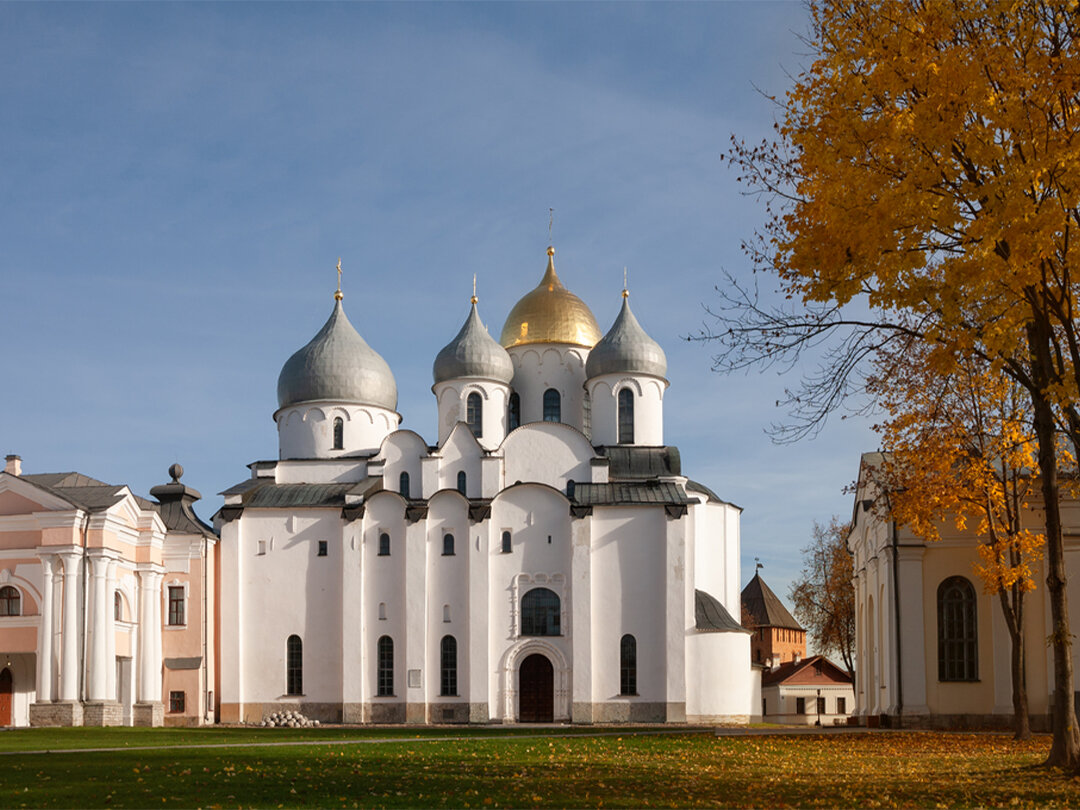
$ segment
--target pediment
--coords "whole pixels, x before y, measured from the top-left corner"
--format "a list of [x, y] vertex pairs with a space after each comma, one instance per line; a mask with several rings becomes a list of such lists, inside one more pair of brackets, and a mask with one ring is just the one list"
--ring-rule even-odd
[[0, 473], [0, 516], [27, 514], [44, 511], [69, 511], [76, 505], [53, 493], [10, 474]]

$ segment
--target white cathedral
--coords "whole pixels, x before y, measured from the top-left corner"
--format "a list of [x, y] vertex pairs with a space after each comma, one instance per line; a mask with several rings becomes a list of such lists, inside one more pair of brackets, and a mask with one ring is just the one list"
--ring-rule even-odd
[[759, 702], [748, 632], [739, 625], [739, 509], [683, 475], [677, 448], [663, 444], [666, 355], [638, 324], [624, 290], [621, 312], [605, 336], [587, 306], [560, 283], [551, 248], [541, 283], [513, 306], [497, 343], [480, 322], [475, 295], [461, 331], [435, 357], [432, 388], [438, 407], [438, 444], [399, 427], [396, 382], [389, 367], [348, 322], [339, 289], [331, 316], [313, 339], [286, 361], [278, 381], [279, 460], [251, 464], [252, 477], [224, 492], [225, 504], [215, 518], [220, 534], [219, 717], [223, 722], [254, 721], [291, 704], [310, 717], [339, 722], [746, 722]]
[[191, 510], [200, 493], [182, 483], [179, 464], [170, 468], [171, 482], [151, 489], [155, 503], [80, 473], [23, 473], [20, 456], [8, 455], [0, 485], [0, 725], [189, 725], [262, 721], [275, 712], [292, 709], [324, 722], [366, 723], [521, 722], [746, 722], [760, 711], [760, 677], [751, 665], [750, 633], [740, 625], [740, 510], [683, 475], [678, 450], [663, 443], [666, 355], [637, 322], [624, 290], [621, 311], [605, 336], [587, 306], [560, 283], [550, 247], [545, 275], [512, 309], [497, 343], [480, 322], [475, 295], [462, 328], [434, 360], [437, 444], [399, 426], [396, 383], [390, 368], [348, 322], [339, 288], [330, 318], [309, 343], [287, 359], [278, 379], [278, 460], [253, 462], [250, 478], [227, 490], [213, 530]]

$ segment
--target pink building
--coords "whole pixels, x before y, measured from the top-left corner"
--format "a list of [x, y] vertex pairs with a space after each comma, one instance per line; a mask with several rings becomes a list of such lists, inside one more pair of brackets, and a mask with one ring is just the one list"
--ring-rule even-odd
[[208, 694], [213, 668], [213, 595], [211, 587], [216, 536], [190, 509], [200, 494], [178, 482], [183, 468], [171, 467], [172, 482], [152, 490], [156, 503], [136, 496], [124, 485], [111, 485], [76, 472], [23, 475], [19, 456], [8, 456], [0, 480], [0, 725], [121, 725], [198, 724], [212, 720], [212, 695]]

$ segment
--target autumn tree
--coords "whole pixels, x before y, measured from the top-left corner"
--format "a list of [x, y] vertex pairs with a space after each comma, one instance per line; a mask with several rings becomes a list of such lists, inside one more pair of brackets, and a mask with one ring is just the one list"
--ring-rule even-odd
[[909, 526], [916, 535], [930, 541], [940, 540], [942, 522], [951, 522], [957, 530], [972, 529], [978, 540], [978, 561], [974, 566], [987, 594], [997, 595], [1010, 639], [1012, 695], [1015, 735], [1020, 740], [1031, 737], [1025, 676], [1026, 652], [1024, 629], [1025, 595], [1035, 588], [1035, 570], [1041, 561], [1044, 535], [1031, 527], [1030, 499], [1037, 484], [1032, 480], [1037, 452], [1031, 430], [1030, 403], [1025, 391], [1014, 381], [975, 358], [960, 358], [948, 364], [951, 370], [945, 374], [935, 372], [935, 348], [917, 341], [878, 357], [877, 371], [870, 379], [870, 389], [886, 415], [876, 427], [889, 451], [881, 475], [888, 494], [891, 519]]
[[851, 555], [846, 545], [850, 524], [841, 522], [835, 515], [826, 527], [815, 522], [812, 531], [812, 542], [802, 549], [803, 565], [799, 578], [792, 583], [789, 593], [796, 617], [811, 635], [819, 652], [826, 655], [831, 653], [839, 656], [849, 674], [854, 680], [855, 626], [854, 592], [851, 585], [854, 573]]
[[724, 368], [797, 359], [806, 348], [825, 343], [824, 366], [790, 397], [798, 415], [812, 422], [851, 393], [864, 391], [863, 364], [900, 340], [917, 339], [943, 349], [942, 358], [979, 357], [1023, 386], [1029, 399], [1045, 523], [1047, 579], [1054, 657], [1053, 740], [1049, 763], [1080, 767], [1080, 738], [1072, 705], [1073, 679], [1060, 508], [1056, 430], [1059, 425], [1080, 446], [1080, 335], [1074, 318], [1080, 289], [1072, 274], [1080, 222], [1080, 18], [1067, 2], [981, 0], [869, 2], [822, 0], [810, 4], [812, 62], [781, 101], [777, 140], [750, 147], [737, 141], [727, 156], [751, 192], [763, 195], [768, 207], [764, 231], [747, 246], [752, 259], [778, 281], [780, 294], [796, 308], [762, 306], [751, 293], [730, 287], [719, 309], [719, 365]]

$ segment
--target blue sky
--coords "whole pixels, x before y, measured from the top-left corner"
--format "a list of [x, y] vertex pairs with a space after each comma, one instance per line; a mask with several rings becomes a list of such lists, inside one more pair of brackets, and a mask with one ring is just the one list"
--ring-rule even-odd
[[204, 492], [200, 512], [207, 519], [222, 501], [214, 494], [247, 476], [246, 463], [276, 456], [275, 381], [284, 361], [319, 329], [331, 310], [337, 257], [342, 257], [346, 311], [357, 329], [390, 364], [398, 383], [403, 426], [436, 438], [430, 363], [466, 317], [473, 272], [478, 276], [481, 315], [496, 338], [512, 304], [537, 283], [545, 266], [549, 207], [555, 209], [556, 266], [566, 286], [587, 301], [605, 332], [618, 312], [623, 266], [629, 268], [632, 307], [645, 328], [668, 351], [670, 387], [665, 404], [667, 442], [681, 447], [684, 472], [742, 508], [743, 583], [760, 556], [766, 579], [784, 597], [814, 522], [850, 513], [851, 499], [840, 490], [856, 476], [859, 452], [877, 446], [864, 421], [835, 419], [817, 440], [777, 448], [763, 431], [783, 415], [773, 404], [796, 379], [767, 371], [727, 377], [711, 373], [709, 347], [681, 339], [700, 328], [724, 269], [746, 278], [750, 269], [738, 246], [764, 215], [718, 158], [733, 132], [751, 141], [769, 134], [777, 111], [759, 90], [780, 95], [806, 61], [802, 4], [767, 3], [280, 4], [0, 4], [0, 155], [0, 301], [5, 349], [0, 355], [0, 453], [20, 453], [26, 472], [77, 470], [146, 494], [175, 460], [185, 465], [185, 482]]

